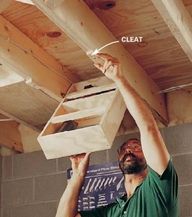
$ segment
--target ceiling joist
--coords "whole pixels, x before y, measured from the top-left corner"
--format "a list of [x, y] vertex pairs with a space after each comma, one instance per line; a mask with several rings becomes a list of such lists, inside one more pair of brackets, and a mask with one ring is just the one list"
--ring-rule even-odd
[[30, 0], [16, 0], [16, 1], [27, 4], [33, 5], [33, 2]]
[[156, 8], [159, 12], [166, 23], [169, 27], [173, 35], [177, 40], [180, 45], [192, 63], [192, 18], [191, 16], [184, 5], [182, 0], [151, 0]]
[[2, 146], [6, 147], [10, 149], [12, 149], [19, 152], [23, 152], [23, 145], [21, 140], [21, 136], [18, 128], [20, 124], [14, 121], [3, 121], [5, 122], [0, 122], [0, 146]]
[[6, 70], [4, 66], [4, 68], [0, 67], [0, 87], [5, 87], [5, 86], [14, 84], [20, 82], [24, 80], [22, 77], [8, 69], [6, 67]]
[[[34, 129], [41, 130], [48, 120], [54, 111], [58, 104], [58, 102], [54, 99], [48, 96], [40, 90], [36, 90], [36, 89], [26, 84], [26, 83], [22, 81], [17, 83], [10, 85], [5, 86], [0, 88], [0, 112], [8, 117], [12, 118], [18, 122], [30, 127]], [[6, 111], [7, 113], [3, 112]]]
[[28, 84], [36, 88], [41, 90], [50, 96], [58, 100], [62, 99], [62, 94], [65, 94], [72, 82], [63, 74], [67, 73], [71, 73], [66, 69], [65, 69], [52, 57], [42, 49], [38, 46], [24, 34], [21, 32], [5, 19], [0, 15], [0, 68], [8, 67], [15, 72], [24, 78]]
[[167, 94], [167, 106], [169, 117], [169, 125], [172, 126], [185, 123], [192, 123], [192, 87], [187, 87], [189, 88], [185, 88], [168, 93]]

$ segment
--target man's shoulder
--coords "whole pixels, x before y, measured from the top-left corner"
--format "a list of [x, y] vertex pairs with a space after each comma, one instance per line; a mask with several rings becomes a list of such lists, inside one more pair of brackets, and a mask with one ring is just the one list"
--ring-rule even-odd
[[150, 167], [148, 165], [148, 173], [147, 178], [150, 179], [165, 180], [172, 179], [173, 176], [177, 177], [177, 174], [171, 159], [170, 159], [168, 163], [166, 168], [162, 174], [160, 175], [154, 170]]
[[148, 192], [152, 192], [154, 196], [155, 195], [163, 195], [167, 198], [170, 198], [170, 195], [175, 195], [176, 198], [178, 191], [178, 177], [175, 169], [171, 160], [168, 163], [167, 167], [163, 173], [164, 174], [160, 175], [152, 169], [150, 167], [148, 170], [148, 174], [146, 178], [143, 183], [142, 191]]

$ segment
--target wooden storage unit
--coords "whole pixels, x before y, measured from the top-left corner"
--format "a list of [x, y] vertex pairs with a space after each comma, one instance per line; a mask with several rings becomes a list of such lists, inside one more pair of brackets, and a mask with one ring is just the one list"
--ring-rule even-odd
[[87, 152], [92, 152], [111, 148], [114, 139], [124, 115], [126, 108], [123, 98], [113, 82], [104, 77], [99, 78], [77, 83], [72, 85], [66, 96], [60, 104], [47, 124], [39, 136], [38, 140], [44, 152], [47, 159], [51, 159]]

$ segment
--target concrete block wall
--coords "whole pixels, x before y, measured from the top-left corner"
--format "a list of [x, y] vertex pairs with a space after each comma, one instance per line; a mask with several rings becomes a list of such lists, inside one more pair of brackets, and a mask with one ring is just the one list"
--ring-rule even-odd
[[[46, 160], [42, 151], [32, 153], [12, 155], [14, 156], [3, 157], [2, 162], [2, 176], [1, 187], [2, 191], [1, 193], [2, 197], [1, 204], [2, 205], [1, 214], [4, 217], [54, 217], [55, 215], [59, 200], [65, 188], [67, 183], [66, 176], [66, 171], [70, 166], [70, 162], [67, 158], [63, 158], [54, 160]], [[100, 163], [106, 162], [106, 151], [94, 153], [91, 160], [91, 164]]]
[[[46, 160], [42, 152], [42, 151], [25, 154], [19, 154], [2, 158], [2, 171], [1, 194], [1, 217], [54, 217], [57, 209], [58, 202], [67, 184], [66, 177], [66, 169], [70, 167], [70, 163], [68, 159], [64, 158], [53, 160]], [[192, 162], [192, 124], [186, 124], [175, 127], [163, 129], [162, 134], [170, 152], [179, 175], [180, 183], [179, 191], [180, 190], [181, 217], [192, 217], [192, 168], [191, 170]], [[116, 138], [113, 148], [107, 151], [93, 153], [91, 157], [91, 164], [100, 164], [117, 160], [117, 153], [116, 151], [120, 144], [128, 138], [138, 138], [139, 134], [133, 134]]]

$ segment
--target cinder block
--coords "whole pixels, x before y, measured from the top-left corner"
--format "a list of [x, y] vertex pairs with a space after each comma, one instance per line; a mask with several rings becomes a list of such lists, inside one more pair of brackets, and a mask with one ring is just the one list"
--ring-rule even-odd
[[6, 205], [16, 205], [25, 204], [33, 201], [33, 180], [31, 179], [23, 179], [21, 180], [16, 180], [12, 181], [2, 182], [2, 205], [3, 207]]
[[56, 206], [57, 208], [56, 202], [50, 202], [48, 203], [43, 203], [31, 205], [22, 206], [14, 208], [13, 207], [13, 212], [12, 217], [55, 217], [56, 211]]
[[4, 217], [12, 217], [12, 207], [10, 206], [4, 206], [1, 211], [1, 216]]
[[2, 158], [2, 178], [3, 180], [7, 180], [12, 178], [12, 156], [6, 156]]
[[44, 176], [35, 178], [35, 201], [46, 201], [55, 200], [59, 200], [65, 189], [67, 182], [66, 173], [61, 173], [63, 174], [52, 175]]
[[97, 152], [91, 153], [90, 160], [90, 165], [101, 164], [106, 163], [107, 161], [107, 151], [101, 151]]
[[192, 215], [192, 196], [191, 198], [192, 192], [192, 185], [188, 186], [183, 186], [179, 188], [179, 192], [180, 208], [180, 216], [183, 217], [191, 217]]
[[167, 146], [170, 153], [171, 154], [185, 153], [192, 152], [192, 147], [191, 143], [192, 139], [192, 124], [182, 124], [184, 125], [180, 125], [173, 127], [166, 128], [162, 129], [165, 138], [165, 142]]
[[22, 154], [14, 155], [13, 158], [13, 176], [16, 177], [29, 177], [38, 175], [42, 175], [50, 173], [56, 172], [56, 160], [47, 160], [44, 155], [42, 151], [37, 151], [37, 152]]
[[71, 163], [69, 159], [69, 157], [65, 157], [57, 159], [58, 161], [58, 170], [61, 171], [67, 171], [67, 169], [71, 168]]
[[179, 177], [179, 184], [182, 185], [188, 184], [192, 184], [192, 171], [191, 167], [192, 163], [192, 154], [187, 154], [185, 155], [181, 155], [173, 157], [173, 162]]

